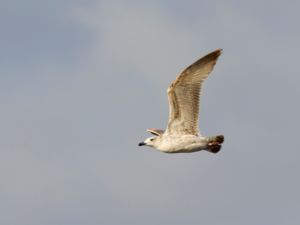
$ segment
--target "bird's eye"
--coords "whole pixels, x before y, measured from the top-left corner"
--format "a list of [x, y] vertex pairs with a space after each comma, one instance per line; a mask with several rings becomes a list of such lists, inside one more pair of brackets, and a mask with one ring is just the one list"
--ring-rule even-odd
[[154, 139], [155, 138], [151, 138], [150, 141], [153, 141]]

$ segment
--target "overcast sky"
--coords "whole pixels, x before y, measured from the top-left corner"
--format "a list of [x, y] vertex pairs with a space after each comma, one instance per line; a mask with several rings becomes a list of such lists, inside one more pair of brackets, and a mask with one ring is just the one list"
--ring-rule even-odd
[[[7, 225], [179, 225], [251, 225], [255, 224], [290, 225], [300, 225], [300, 191], [299, 107], [300, 87], [299, 54], [300, 26], [299, 1], [216, 1], [167, 1], [49, 0], [0, 0], [0, 167], [0, 224]], [[218, 48], [223, 48], [223, 52], [212, 74], [204, 84], [201, 105], [200, 129], [203, 135], [225, 134], [225, 142], [221, 151], [216, 155], [206, 152], [168, 155], [149, 148], [140, 148], [136, 144], [148, 137], [146, 129], [152, 127], [165, 129], [168, 117], [166, 89], [179, 72], [200, 57]]]

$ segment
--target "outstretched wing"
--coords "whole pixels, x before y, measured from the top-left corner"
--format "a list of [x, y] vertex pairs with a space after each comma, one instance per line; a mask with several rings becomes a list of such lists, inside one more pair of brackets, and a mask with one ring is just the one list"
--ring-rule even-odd
[[201, 58], [191, 65], [184, 70], [175, 80], [168, 89], [169, 111], [169, 119], [166, 132], [168, 133], [185, 134], [189, 134], [198, 135], [199, 133], [198, 125], [199, 111], [199, 101], [202, 83], [207, 78], [209, 74], [212, 70], [218, 58], [223, 50], [219, 49], [212, 52]]

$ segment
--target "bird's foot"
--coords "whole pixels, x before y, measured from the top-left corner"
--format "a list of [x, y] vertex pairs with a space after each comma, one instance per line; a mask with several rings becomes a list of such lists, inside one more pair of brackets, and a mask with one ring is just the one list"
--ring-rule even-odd
[[224, 137], [223, 135], [220, 135], [216, 136], [210, 137], [208, 142], [207, 149], [209, 152], [216, 153], [220, 151], [221, 147], [221, 145], [224, 141]]
[[217, 142], [212, 141], [208, 143], [207, 151], [208, 150], [210, 152], [214, 153], [218, 153], [220, 151], [221, 147], [221, 145]]

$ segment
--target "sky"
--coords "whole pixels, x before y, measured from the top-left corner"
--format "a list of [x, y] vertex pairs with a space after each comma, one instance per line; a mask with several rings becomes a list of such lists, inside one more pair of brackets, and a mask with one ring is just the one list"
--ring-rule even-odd
[[[189, 1], [79, 0], [27, 0], [0, 0], [0, 167], [0, 224], [11, 225], [142, 225], [199, 225], [251, 225], [255, 224], [300, 225], [299, 134], [300, 121], [299, 90], [300, 77], [298, 68], [300, 31], [300, 1], [241, 1], [233, 0]], [[136, 146], [150, 135], [145, 130], [152, 127], [164, 129], [168, 120], [167, 87], [180, 71], [200, 57], [220, 47], [224, 51], [212, 74], [204, 84], [200, 107], [200, 128], [202, 134], [208, 136], [224, 133], [225, 141], [221, 151], [217, 154], [202, 152], [187, 154], [165, 154], [149, 148]]]

